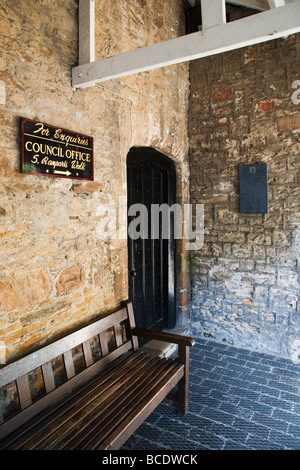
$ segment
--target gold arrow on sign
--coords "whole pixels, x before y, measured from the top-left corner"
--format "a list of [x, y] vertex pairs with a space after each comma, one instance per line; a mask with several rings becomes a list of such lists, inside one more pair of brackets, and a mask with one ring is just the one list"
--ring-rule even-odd
[[67, 169], [67, 171], [62, 171], [54, 170], [55, 175], [56, 174], [60, 174], [68, 176], [71, 175], [71, 171], [70, 173]]

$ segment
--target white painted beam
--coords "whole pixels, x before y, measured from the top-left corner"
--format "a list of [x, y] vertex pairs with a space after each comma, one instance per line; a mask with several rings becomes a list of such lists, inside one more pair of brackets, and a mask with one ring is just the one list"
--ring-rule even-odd
[[95, 0], [79, 0], [79, 65], [84, 64], [95, 61]]
[[226, 3], [235, 4], [233, 5], [243, 6], [248, 8], [253, 9], [260, 11], [265, 11], [269, 10], [268, 1], [269, 0], [252, 0], [240, 1], [228, 0], [230, 1], [226, 1]]
[[202, 27], [204, 29], [227, 23], [226, 22], [226, 4], [225, 0], [201, 0]]
[[286, 36], [300, 32], [300, 1], [291, 4], [254, 15], [174, 39], [125, 53], [88, 64], [80, 65], [72, 69], [72, 83], [74, 87], [87, 87], [100, 82], [179, 63], [185, 62], [259, 43]]
[[285, 0], [268, 0], [269, 6], [272, 10], [272, 8], [277, 8], [281, 6], [284, 6], [286, 4]]

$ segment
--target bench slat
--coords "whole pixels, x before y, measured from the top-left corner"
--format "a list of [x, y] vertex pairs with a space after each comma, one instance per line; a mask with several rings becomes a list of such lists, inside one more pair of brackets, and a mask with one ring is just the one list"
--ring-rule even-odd
[[[0, 449], [52, 450], [65, 449], [119, 449], [128, 438], [173, 388], [177, 384], [181, 401], [178, 408], [179, 412], [186, 413], [188, 408], [188, 389], [189, 347], [194, 344], [193, 338], [185, 338], [180, 336], [147, 331], [136, 328], [132, 303], [126, 300], [125, 306], [93, 323], [15, 362], [0, 369], [0, 388], [7, 385], [15, 392], [11, 399], [15, 401], [17, 392], [21, 409], [17, 414], [9, 416], [8, 412], [16, 408], [0, 410]], [[162, 340], [168, 338], [179, 345], [178, 360], [156, 357], [139, 350], [137, 336]], [[2, 413], [6, 416], [4, 423]]]
[[[55, 449], [67, 449], [65, 450], [81, 449], [85, 448], [94, 437], [94, 435], [104, 431], [118, 415], [119, 411], [124, 409], [127, 403], [135, 401], [145, 383], [148, 383], [150, 374], [156, 374], [160, 373], [162, 368], [167, 366], [164, 364], [159, 364], [159, 362], [163, 362], [158, 358], [151, 358], [143, 367], [138, 370], [133, 371], [133, 375], [131, 377], [127, 377], [122, 386], [122, 387], [115, 391], [111, 390], [108, 400], [105, 401], [105, 405], [98, 409], [96, 413], [90, 414], [86, 416], [85, 427], [76, 432], [73, 432], [73, 439], [64, 439], [65, 444], [62, 448], [61, 444], [53, 448]], [[152, 372], [148, 372], [150, 366]]]
[[[149, 394], [163, 379], [174, 372], [178, 367], [174, 361], [169, 359], [163, 359], [138, 352], [133, 354], [120, 365], [114, 368], [114, 372], [107, 382], [105, 375], [87, 388], [87, 394], [79, 393], [77, 398], [78, 404], [71, 399], [72, 405], [67, 403], [54, 413], [55, 417], [50, 416], [53, 425], [46, 420], [31, 431], [31, 437], [26, 441], [25, 436], [8, 449], [36, 449], [40, 450], [47, 449], [72, 449], [85, 448], [94, 441], [95, 436], [105, 428], [109, 432], [126, 417], [132, 408], [137, 406], [145, 396]], [[61, 413], [61, 420], [57, 419], [57, 412]], [[123, 371], [117, 371], [120, 366]], [[64, 408], [68, 407], [67, 414]]]
[[132, 434], [144, 421], [158, 405], [168, 394], [174, 387], [182, 377], [184, 372], [182, 365], [178, 365], [159, 383], [154, 387], [150, 394], [143, 398], [139, 405], [130, 412], [124, 421], [118, 426], [115, 429], [107, 439], [100, 443], [96, 441], [93, 446], [87, 448], [102, 450], [116, 450], [120, 448]]
[[[111, 384], [106, 387], [99, 387], [97, 391], [97, 395], [91, 403], [83, 408], [81, 413], [75, 415], [69, 421], [65, 423], [64, 429], [60, 428], [57, 433], [51, 435], [48, 439], [38, 446], [38, 450], [49, 449], [53, 450], [73, 448], [77, 443], [82, 441], [99, 423], [103, 423], [104, 418], [111, 408], [115, 405], [115, 409], [119, 407], [122, 400], [123, 393], [130, 393], [128, 391], [137, 380], [139, 376], [145, 368], [149, 359], [145, 357], [137, 364], [132, 364], [130, 370], [124, 370], [123, 376], [117, 379]], [[151, 358], [152, 365], [157, 363], [156, 358]], [[101, 424], [101, 429], [103, 424]]]
[[47, 362], [69, 350], [70, 350], [101, 332], [113, 327], [116, 322], [119, 323], [127, 319], [127, 311], [125, 307], [116, 312], [112, 313], [89, 325], [71, 334], [44, 347], [40, 350], [30, 354], [27, 356], [19, 360], [0, 369], [0, 388], [41, 366]]
[[[126, 301], [126, 308], [128, 316], [130, 329], [130, 331], [129, 333], [131, 337], [131, 330], [135, 328], [136, 326], [135, 320], [132, 303], [128, 301]], [[132, 336], [133, 349], [136, 350], [137, 350], [139, 346], [138, 343], [138, 339], [136, 336]]]
[[23, 410], [32, 404], [32, 401], [29, 386], [28, 380], [28, 376], [24, 375], [16, 380], [21, 409]]
[[52, 367], [52, 363], [53, 362], [49, 361], [42, 366], [42, 369], [46, 393], [50, 393], [51, 391], [55, 389], [55, 384], [54, 375]]
[[73, 358], [72, 354], [72, 350], [68, 350], [70, 351], [67, 351], [63, 354], [65, 367], [67, 376], [68, 381], [69, 380], [73, 377], [75, 376], [75, 370]]
[[[174, 368], [174, 363], [164, 359], [144, 355], [138, 364], [132, 362], [130, 371], [124, 370], [124, 374], [121, 381], [119, 376], [114, 378], [115, 386], [98, 391], [99, 394], [92, 403], [92, 407], [87, 406], [83, 408], [83, 414], [75, 421], [71, 415], [64, 428], [59, 428], [58, 432], [51, 434], [51, 429], [48, 440], [44, 440], [40, 446], [36, 441], [33, 446], [24, 446], [25, 450], [35, 448], [39, 450], [48, 449], [54, 450], [61, 449], [72, 449], [85, 448], [94, 437], [94, 434], [102, 433], [106, 427], [109, 431], [112, 424], [116, 419], [121, 419], [119, 415], [123, 416], [123, 411], [119, 412], [125, 407], [126, 412], [132, 408], [133, 404], [140, 402], [142, 396], [148, 393], [150, 380], [158, 376], [163, 377]], [[37, 438], [40, 440], [40, 433]]]
[[126, 342], [121, 347], [110, 353], [109, 358], [105, 357], [102, 358], [91, 366], [80, 373], [64, 384], [57, 388], [35, 403], [34, 407], [30, 407], [23, 411], [22, 414], [18, 415], [1, 425], [0, 430], [0, 440], [13, 431], [47, 407], [53, 405], [67, 393], [71, 392], [73, 390], [96, 374], [102, 371], [112, 361], [126, 353], [131, 349], [132, 345], [131, 341]]
[[86, 340], [88, 341], [83, 342], [82, 347], [83, 345], [83, 350], [86, 367], [88, 367], [93, 364], [93, 361], [92, 352], [90, 340]]
[[158, 367], [157, 372], [153, 370], [146, 374], [143, 380], [134, 388], [129, 395], [124, 397], [124, 401], [122, 403], [122, 408], [116, 407], [108, 409], [103, 418], [105, 419], [97, 423], [98, 425], [91, 435], [83, 441], [72, 447], [68, 446], [67, 449], [74, 450], [88, 450], [96, 448], [102, 440], [103, 441], [114, 430], [116, 426], [121, 424], [131, 410], [135, 408], [143, 397], [147, 396], [149, 389], [149, 385], [150, 377], [155, 378], [154, 379], [162, 375], [164, 376], [170, 369], [170, 365], [162, 362]]
[[73, 407], [69, 411], [62, 414], [61, 418], [49, 425], [46, 421], [43, 426], [39, 431], [36, 437], [22, 448], [28, 450], [35, 448], [42, 450], [52, 448], [56, 442], [60, 442], [62, 438], [64, 442], [64, 436], [69, 440], [68, 436], [78, 432], [78, 426], [81, 426], [87, 414], [90, 416], [94, 413], [98, 414], [100, 409], [107, 407], [107, 402], [112, 392], [118, 393], [127, 376], [133, 376], [136, 370], [144, 367], [146, 358], [140, 355], [128, 364], [124, 364], [121, 370], [116, 373], [108, 380], [104, 377], [99, 382], [92, 393], [88, 393], [78, 404], [74, 403]]
[[119, 347], [120, 347], [123, 341], [122, 338], [122, 334], [120, 325], [119, 323], [114, 326], [115, 339], [116, 341], [116, 346]]
[[142, 352], [138, 351], [134, 355], [132, 354], [117, 359], [111, 368], [103, 374], [88, 382], [84, 388], [77, 391], [66, 401], [62, 402], [55, 410], [47, 414], [43, 414], [39, 420], [23, 435], [17, 436], [15, 439], [12, 437], [6, 447], [11, 450], [18, 450], [30, 440], [34, 438], [37, 434], [41, 434], [41, 430], [49, 426], [53, 426], [51, 430], [54, 430], [65, 423], [69, 417], [69, 413], [72, 413], [76, 405], [79, 410], [84, 408], [94, 396], [97, 392], [98, 387], [112, 379], [126, 367], [135, 364], [141, 360]]
[[106, 356], [109, 352], [108, 348], [108, 344], [107, 340], [106, 331], [103, 332], [99, 334], [100, 345], [103, 357], [104, 356]]

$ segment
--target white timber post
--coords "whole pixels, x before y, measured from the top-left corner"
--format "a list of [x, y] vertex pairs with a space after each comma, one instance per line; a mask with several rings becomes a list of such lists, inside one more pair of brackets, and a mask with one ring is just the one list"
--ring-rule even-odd
[[270, 9], [275, 8], [282, 6], [283, 6], [287, 3], [286, 2], [285, 0], [268, 0], [269, 5]]
[[203, 30], [226, 23], [226, 4], [225, 0], [201, 0], [202, 25]]
[[79, 65], [90, 63], [95, 61], [95, 0], [79, 0]]
[[275, 8], [282, 6], [283, 6], [287, 3], [286, 2], [285, 0], [268, 0], [269, 5], [270, 9]]

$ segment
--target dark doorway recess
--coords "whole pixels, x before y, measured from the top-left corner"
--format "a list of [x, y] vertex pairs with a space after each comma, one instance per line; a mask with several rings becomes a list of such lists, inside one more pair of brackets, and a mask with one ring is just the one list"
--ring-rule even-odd
[[[151, 238], [151, 205], [155, 204], [160, 206], [167, 203], [170, 208], [176, 201], [176, 178], [174, 161], [152, 148], [138, 147], [130, 149], [127, 159], [128, 210], [133, 204], [142, 204], [147, 208], [148, 218], [148, 238], [144, 239], [140, 237], [136, 239], [128, 238], [129, 296], [133, 303], [137, 326], [156, 330], [171, 329], [175, 327], [176, 321], [175, 292], [175, 251], [174, 228], [174, 214], [170, 210], [170, 235], [167, 239], [162, 233], [162, 224], [161, 213], [157, 239]], [[128, 226], [141, 215], [137, 211], [135, 216], [128, 216]]]

